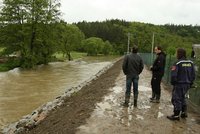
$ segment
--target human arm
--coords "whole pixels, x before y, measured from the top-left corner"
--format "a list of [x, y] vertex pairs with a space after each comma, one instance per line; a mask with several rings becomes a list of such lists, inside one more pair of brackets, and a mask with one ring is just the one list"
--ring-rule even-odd
[[177, 83], [178, 67], [175, 63], [171, 68], [171, 84], [174, 85]]
[[122, 66], [123, 73], [126, 75], [127, 73], [128, 59], [128, 58], [127, 54], [124, 58]]
[[144, 64], [142, 58], [140, 61], [140, 70], [139, 75], [141, 73], [144, 68]]
[[165, 56], [163, 55], [159, 55], [161, 56], [158, 56], [153, 65], [150, 69], [152, 71], [161, 71], [165, 66]]

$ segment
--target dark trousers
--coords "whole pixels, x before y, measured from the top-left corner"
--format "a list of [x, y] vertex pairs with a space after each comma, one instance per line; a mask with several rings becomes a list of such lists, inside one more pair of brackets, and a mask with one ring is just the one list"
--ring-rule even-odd
[[190, 85], [188, 84], [181, 84], [179, 85], [175, 85], [173, 88], [172, 94], [172, 98], [171, 101], [174, 107], [174, 111], [179, 111], [186, 112], [187, 107], [186, 98], [185, 100], [185, 95], [190, 87]]
[[158, 76], [153, 75], [151, 80], [152, 94], [152, 98], [156, 98], [158, 101], [160, 99], [161, 91], [161, 87], [160, 86], [162, 78], [162, 76], [156, 75]]

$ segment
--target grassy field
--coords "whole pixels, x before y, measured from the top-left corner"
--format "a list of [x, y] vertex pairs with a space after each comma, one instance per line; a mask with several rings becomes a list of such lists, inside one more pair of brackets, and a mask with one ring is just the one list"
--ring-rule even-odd
[[[83, 58], [83, 57], [87, 56], [87, 53], [76, 52], [72, 51], [74, 52], [71, 52], [71, 55], [73, 59]], [[68, 56], [67, 58], [65, 54], [65, 56], [61, 53], [55, 53], [54, 56], [55, 56], [57, 60], [62, 61], [68, 60]]]

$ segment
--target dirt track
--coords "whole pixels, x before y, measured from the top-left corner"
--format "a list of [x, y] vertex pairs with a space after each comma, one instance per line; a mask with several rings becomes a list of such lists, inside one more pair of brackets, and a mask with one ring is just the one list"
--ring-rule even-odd
[[[149, 98], [151, 93], [150, 82], [151, 76], [150, 72], [145, 69], [144, 70], [140, 77], [139, 88], [139, 95], [138, 106], [139, 107], [135, 108], [131, 105], [127, 108], [122, 107], [120, 104], [124, 99], [125, 77], [121, 71], [121, 67], [122, 61], [118, 61], [105, 73], [100, 76], [97, 80], [93, 80], [90, 85], [85, 87], [71, 97], [65, 100], [65, 102], [60, 108], [55, 111], [52, 111], [47, 118], [43, 121], [37, 127], [26, 133], [43, 134], [72, 134], [76, 133], [81, 134], [108, 134], [117, 133], [121, 134], [124, 133], [151, 134], [158, 134], [162, 133], [166, 134], [193, 133], [200, 133], [200, 119], [199, 115], [191, 112], [189, 113], [189, 117], [180, 121], [173, 122], [166, 119], [166, 115], [172, 114], [173, 108], [170, 101], [171, 96], [169, 90], [162, 90], [162, 94], [161, 101], [160, 103], [150, 103]], [[163, 89], [167, 87], [162, 86]]]

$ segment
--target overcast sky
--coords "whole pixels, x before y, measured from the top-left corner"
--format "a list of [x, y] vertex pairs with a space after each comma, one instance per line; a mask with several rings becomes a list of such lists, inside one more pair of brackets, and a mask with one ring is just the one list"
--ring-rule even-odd
[[[89, 22], [92, 21], [103, 21], [107, 19], [122, 19], [128, 21], [133, 21], [149, 23], [156, 24], [183, 24], [190, 25], [188, 24], [196, 25], [200, 25], [200, 0], [61, 0], [61, 10], [62, 14], [63, 14], [61, 18], [65, 20], [66, 22], [70, 23], [82, 21], [84, 20]], [[1, 4], [2, 0], [0, 0]]]
[[102, 21], [108, 19], [121, 19], [129, 21], [133, 21], [149, 23], [156, 24], [185, 24], [200, 25], [200, 0], [61, 0], [61, 10], [63, 14], [62, 18], [69, 23], [82, 21], [84, 20], [89, 22], [92, 21]]

